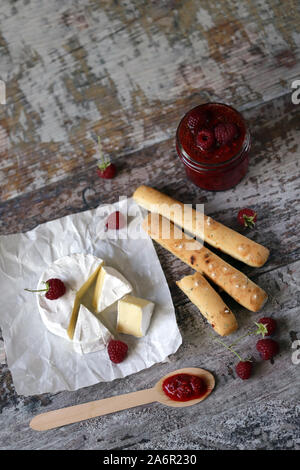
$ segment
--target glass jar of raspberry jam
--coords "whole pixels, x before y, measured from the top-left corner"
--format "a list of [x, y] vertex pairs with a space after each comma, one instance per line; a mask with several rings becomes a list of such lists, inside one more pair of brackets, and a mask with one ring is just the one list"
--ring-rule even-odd
[[230, 106], [219, 103], [206, 103], [190, 110], [181, 120], [177, 129], [176, 138], [176, 147], [178, 155], [184, 164], [187, 177], [200, 188], [216, 191], [229, 189], [236, 185], [246, 174], [248, 167], [248, 159], [251, 143], [250, 134], [244, 119], [240, 113]]

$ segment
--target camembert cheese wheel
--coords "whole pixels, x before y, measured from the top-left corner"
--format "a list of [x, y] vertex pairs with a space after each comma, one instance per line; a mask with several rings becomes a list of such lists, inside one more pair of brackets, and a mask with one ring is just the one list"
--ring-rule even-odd
[[38, 306], [41, 317], [47, 329], [52, 333], [66, 339], [72, 339], [75, 329], [78, 314], [82, 297], [94, 282], [103, 263], [102, 260], [90, 254], [74, 254], [60, 258], [50, 265], [41, 276], [38, 284], [38, 288], [42, 288], [42, 283], [51, 278], [58, 278], [63, 281], [66, 287], [66, 291], [64, 295], [55, 300], [48, 300], [43, 293], [37, 296]]

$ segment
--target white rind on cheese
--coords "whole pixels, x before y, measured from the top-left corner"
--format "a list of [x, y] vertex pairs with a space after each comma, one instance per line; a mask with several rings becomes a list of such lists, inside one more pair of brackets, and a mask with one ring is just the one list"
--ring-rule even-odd
[[110, 333], [107, 329], [93, 313], [88, 310], [85, 306], [81, 304], [79, 310], [78, 316], [73, 338], [73, 346], [75, 351], [80, 354], [85, 354], [95, 352], [104, 349], [108, 343], [111, 337]]
[[97, 279], [94, 294], [93, 303], [93, 307], [97, 313], [101, 312], [116, 302], [123, 297], [123, 296], [132, 292], [132, 287], [131, 285], [122, 274], [115, 269], [111, 267], [106, 266], [102, 266]]
[[138, 337], [144, 337], [148, 329], [154, 308], [155, 304], [153, 302], [130, 295], [126, 295], [123, 299], [119, 300], [118, 305], [117, 332], [132, 335]]
[[64, 295], [55, 300], [48, 300], [43, 293], [37, 296], [38, 305], [41, 318], [47, 329], [52, 333], [65, 339], [70, 340], [67, 331], [72, 311], [77, 293], [87, 280], [95, 271], [103, 261], [100, 259], [90, 254], [74, 254], [57, 259], [51, 266], [49, 266], [41, 276], [37, 287], [41, 289], [42, 283], [51, 278], [58, 278], [62, 280], [66, 287], [66, 291]]
[[102, 263], [97, 266], [96, 270], [92, 272], [92, 273], [85, 282], [80, 288], [77, 293], [75, 299], [69, 324], [67, 331], [68, 335], [70, 339], [73, 339], [75, 329], [78, 315], [79, 309], [81, 302], [82, 297], [83, 297], [89, 288], [96, 280], [99, 272], [102, 265]]

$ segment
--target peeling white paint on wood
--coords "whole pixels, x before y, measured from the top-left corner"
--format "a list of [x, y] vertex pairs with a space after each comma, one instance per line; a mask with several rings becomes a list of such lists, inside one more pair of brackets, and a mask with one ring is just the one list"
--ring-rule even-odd
[[[250, 337], [239, 345], [243, 354], [254, 350], [256, 374], [247, 384], [237, 380], [234, 372], [235, 358], [211, 341], [209, 325], [175, 285], [177, 278], [190, 273], [190, 268], [160, 247], [156, 248], [172, 293], [179, 325], [184, 341], [183, 346], [167, 362], [113, 383], [104, 383], [75, 392], [26, 398], [16, 395], [0, 344], [0, 407], [5, 424], [0, 430], [2, 448], [39, 449], [102, 449], [127, 448], [148, 449], [297, 448], [299, 436], [296, 418], [299, 393], [299, 367], [291, 363], [291, 342], [299, 333], [299, 302], [296, 292], [299, 281], [299, 235], [295, 221], [299, 215], [300, 199], [297, 177], [299, 149], [299, 108], [291, 106], [289, 94], [292, 78], [299, 78], [299, 22], [296, 10], [287, 16], [282, 14], [283, 4], [272, 0], [256, 2], [230, 0], [226, 3], [191, 0], [182, 3], [169, 0], [151, 5], [147, 2], [97, 2], [72, 0], [67, 4], [58, 0], [51, 2], [33, 0], [0, 5], [1, 80], [8, 80], [8, 104], [0, 109], [0, 227], [3, 234], [28, 230], [45, 221], [114, 201], [121, 195], [129, 196], [139, 184], [149, 184], [186, 203], [203, 203], [207, 214], [235, 229], [242, 230], [236, 223], [237, 209], [250, 206], [258, 211], [257, 227], [246, 235], [271, 248], [271, 258], [263, 268], [238, 267], [269, 293], [270, 299], [261, 313], [250, 314], [229, 298], [229, 306], [237, 315], [240, 328], [234, 339], [263, 315], [271, 315], [279, 321], [278, 339], [282, 349], [273, 364], [260, 361]], [[253, 141], [249, 170], [244, 180], [233, 190], [217, 193], [203, 191], [188, 183], [175, 152], [174, 137], [178, 121], [186, 110], [198, 103], [212, 99], [231, 103], [241, 110], [250, 124]], [[216, 390], [196, 414], [194, 408], [176, 411], [157, 405], [139, 408], [40, 434], [33, 433], [28, 427], [29, 419], [38, 413], [153, 385], [162, 374], [192, 363], [212, 370], [219, 381]], [[109, 181], [100, 180], [94, 171], [99, 157], [97, 135], [103, 143], [103, 151], [117, 163], [119, 176]]]
[[[248, 107], [262, 100], [268, 101], [286, 92], [291, 82], [299, 73], [297, 40], [297, 28], [287, 24], [281, 27], [280, 6], [271, 3], [261, 2], [250, 8], [248, 2], [229, 1], [227, 7], [204, 2], [200, 5], [195, 1], [188, 1], [188, 9], [176, 4], [170, 10], [164, 5], [148, 10], [129, 2], [126, 8], [111, 5], [111, 9], [84, 0], [79, 4], [74, 1], [67, 5], [60, 2], [43, 2], [33, 0], [25, 5], [15, 5], [13, 14], [3, 3], [0, 8], [4, 20], [1, 25], [4, 48], [3, 74], [10, 77], [8, 103], [5, 113], [10, 120], [10, 143], [22, 146], [24, 142], [35, 145], [36, 161], [40, 166], [36, 145], [56, 143], [60, 145], [56, 152], [64, 153], [64, 158], [58, 157], [51, 173], [36, 170], [34, 163], [24, 155], [26, 167], [32, 167], [32, 177], [40, 179], [34, 184], [25, 180], [25, 174], [18, 176], [23, 183], [21, 193], [63, 179], [65, 164], [70, 168], [83, 167], [93, 161], [92, 155], [79, 155], [79, 145], [85, 149], [90, 135], [97, 127], [104, 142], [108, 142], [108, 152], [123, 155], [164, 139], [175, 133], [178, 119], [168, 120], [168, 112], [177, 107], [180, 100], [186, 99], [192, 94], [200, 94], [194, 101], [214, 99]], [[1, 195], [6, 200], [19, 194], [10, 175], [11, 189], [6, 181]], [[161, 119], [159, 133], [155, 125], [159, 108], [166, 111], [166, 119]], [[148, 129], [146, 137], [141, 130], [143, 120]], [[2, 173], [1, 184], [7, 176]], [[14, 80], [14, 93], [10, 89]]]

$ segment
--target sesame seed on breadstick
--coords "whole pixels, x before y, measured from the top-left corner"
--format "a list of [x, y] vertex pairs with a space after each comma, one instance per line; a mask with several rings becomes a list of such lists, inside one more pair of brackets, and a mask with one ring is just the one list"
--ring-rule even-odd
[[[143, 228], [150, 236], [153, 239], [177, 257], [197, 271], [204, 274], [243, 306], [248, 309], [255, 312], [261, 309], [267, 299], [267, 295], [265, 291], [258, 286], [245, 275], [235, 268], [213, 253], [207, 248], [202, 246], [200, 242], [183, 233], [181, 229], [176, 226], [171, 222], [158, 214], [153, 214], [149, 213], [142, 223]], [[166, 227], [169, 227], [169, 232], [166, 237], [164, 231]]]
[[201, 213], [166, 195], [148, 186], [142, 185], [136, 189], [133, 195], [133, 199], [140, 205], [151, 212], [158, 213], [183, 228], [188, 232], [196, 236], [201, 238], [210, 245], [251, 266], [256, 267], [260, 267], [264, 265], [268, 258], [269, 254], [269, 250], [263, 246], [222, 224], [216, 221], [212, 218]]
[[195, 272], [194, 274], [183, 277], [182, 279], [176, 282], [177, 285], [198, 308], [202, 314], [212, 326], [216, 332], [222, 336], [226, 336], [236, 331], [238, 325], [235, 316], [227, 306], [219, 295], [201, 273]]

